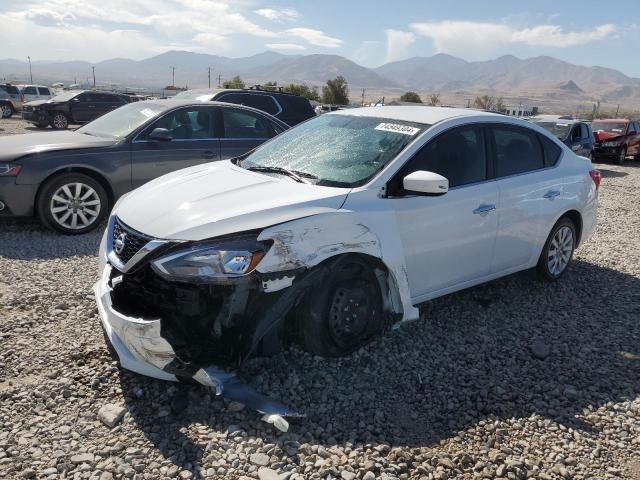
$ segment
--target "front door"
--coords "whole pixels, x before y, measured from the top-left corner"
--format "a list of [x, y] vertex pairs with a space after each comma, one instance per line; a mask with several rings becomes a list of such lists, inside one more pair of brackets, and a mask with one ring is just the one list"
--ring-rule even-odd
[[[154, 122], [131, 142], [132, 169], [132, 184], [134, 188], [162, 175], [180, 169], [220, 159], [220, 140], [215, 135], [215, 128], [216, 108], [209, 106], [189, 106], [169, 112]], [[155, 128], [164, 128], [168, 130], [171, 136], [171, 140], [153, 140], [149, 136]]]
[[89, 92], [85, 92], [71, 99], [70, 104], [71, 116], [73, 121], [82, 123], [94, 118], [94, 111], [96, 108], [96, 94]]
[[416, 170], [425, 170], [441, 174], [449, 180], [450, 189], [448, 193], [438, 197], [406, 195], [388, 200], [396, 211], [399, 232], [402, 242], [411, 294], [414, 301], [421, 301], [452, 289], [461, 288], [489, 274], [498, 224], [497, 220], [498, 190], [495, 182], [490, 180], [485, 144], [484, 128], [475, 126], [468, 126], [454, 129], [444, 133], [427, 143], [398, 173], [402, 177]]

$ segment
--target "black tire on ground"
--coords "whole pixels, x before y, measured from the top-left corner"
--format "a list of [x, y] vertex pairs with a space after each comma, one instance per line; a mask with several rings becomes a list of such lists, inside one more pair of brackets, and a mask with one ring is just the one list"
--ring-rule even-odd
[[303, 346], [307, 351], [321, 356], [332, 357], [346, 355], [364, 346], [383, 331], [385, 324], [385, 315], [382, 310], [382, 301], [379, 283], [371, 266], [361, 257], [346, 255], [336, 259], [330, 267], [330, 272], [323, 280], [322, 287], [308, 293], [300, 306], [296, 311], [296, 315]]
[[622, 147], [616, 161], [617, 164], [620, 165], [624, 164], [626, 157], [627, 152], [626, 147]]
[[2, 103], [1, 105], [0, 103], [0, 110], [2, 118], [9, 118], [13, 115], [14, 111], [13, 108], [10, 104], [6, 103]]
[[[99, 226], [109, 211], [109, 203], [106, 191], [98, 181], [86, 174], [71, 172], [52, 177], [43, 184], [39, 193], [36, 206], [38, 215], [43, 224], [53, 230], [66, 234], [74, 235], [88, 232]], [[62, 220], [67, 211], [53, 212], [54, 208], [59, 209], [66, 204], [54, 199], [55, 194], [66, 185], [73, 196], [79, 191], [78, 199], [90, 193], [86, 200], [86, 206], [79, 200], [78, 204], [68, 210], [70, 216]], [[76, 214], [77, 225], [74, 229], [71, 224]], [[83, 218], [87, 218], [91, 220], [85, 226]], [[66, 199], [67, 195], [58, 192], [58, 199], [62, 195]]]
[[50, 121], [48, 117], [48, 116], [43, 115], [39, 117], [36, 123], [35, 122], [36, 127], [44, 129], [45, 128], [48, 126], [49, 126]]
[[68, 128], [69, 122], [68, 118], [66, 114], [62, 112], [52, 112], [50, 120], [50, 124], [53, 129], [59, 130], [63, 130]]
[[[551, 282], [555, 281], [563, 275], [569, 267], [576, 247], [577, 235], [576, 227], [571, 219], [567, 217], [562, 217], [553, 227], [546, 241], [538, 261], [536, 269], [539, 278], [544, 281]], [[571, 234], [570, 241], [565, 243], [570, 249], [569, 253], [565, 250], [561, 255], [557, 247], [562, 245], [557, 235], [562, 238], [560, 231], [566, 232], [568, 228]], [[554, 271], [551, 267], [550, 262], [553, 266], [553, 260], [558, 255], [566, 260], [566, 265], [559, 271]], [[556, 241], [554, 245], [554, 238]]]

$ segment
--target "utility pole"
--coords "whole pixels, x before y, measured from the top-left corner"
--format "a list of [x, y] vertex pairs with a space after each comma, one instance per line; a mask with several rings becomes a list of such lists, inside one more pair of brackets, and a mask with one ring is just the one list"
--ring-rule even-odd
[[95, 66], [92, 66], [93, 83], [93, 87], [95, 90], [96, 86], [95, 69]]
[[221, 74], [219, 74], [217, 78], [218, 78], [218, 88], [221, 88]]
[[208, 87], [210, 90], [211, 86], [211, 67], [208, 67]]
[[618, 117], [620, 105], [621, 104], [617, 104], [616, 114], [616, 118]]
[[32, 67], [31, 63], [30, 56], [28, 56], [29, 67], [30, 75], [30, 82], [33, 83], [32, 71]]
[[361, 106], [364, 106], [365, 90], [365, 88], [362, 89]]
[[176, 67], [172, 66], [170, 66], [170, 68], [172, 71], [172, 87], [175, 87], [175, 71]]

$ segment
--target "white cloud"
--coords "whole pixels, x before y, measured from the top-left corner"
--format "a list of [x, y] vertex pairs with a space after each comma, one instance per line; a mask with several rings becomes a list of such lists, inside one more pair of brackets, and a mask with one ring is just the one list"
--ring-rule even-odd
[[304, 50], [307, 48], [303, 46], [298, 44], [288, 43], [269, 43], [264, 45], [269, 49], [278, 50]]
[[337, 48], [344, 44], [342, 40], [326, 35], [321, 31], [308, 28], [294, 28], [286, 30], [285, 33], [301, 38], [313, 45], [328, 48]]
[[415, 42], [416, 37], [415, 33], [390, 29], [385, 30], [387, 45], [386, 62], [398, 60], [406, 56], [408, 48]]
[[255, 13], [266, 18], [270, 20], [279, 22], [296, 20], [299, 16], [299, 14], [296, 10], [289, 8], [276, 9], [272, 8], [263, 8], [255, 11]]
[[529, 28], [518, 29], [507, 24], [484, 22], [456, 21], [443, 21], [439, 22], [414, 23], [409, 26], [420, 35], [431, 39], [439, 52], [443, 52], [461, 55], [466, 58], [492, 54], [502, 47], [515, 44], [562, 48], [580, 45], [605, 38], [616, 31], [615, 25], [605, 24], [586, 31], [564, 31], [559, 25], [539, 25]]

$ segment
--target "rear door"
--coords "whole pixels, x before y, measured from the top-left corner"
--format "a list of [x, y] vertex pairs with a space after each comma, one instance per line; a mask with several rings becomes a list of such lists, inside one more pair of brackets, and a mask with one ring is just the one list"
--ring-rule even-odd
[[628, 129], [628, 134], [630, 137], [628, 143], [627, 154], [635, 156], [640, 154], [640, 127], [637, 122], [630, 122]]
[[95, 113], [96, 107], [96, 101], [97, 101], [95, 93], [91, 92], [84, 92], [71, 99], [69, 102], [72, 120], [76, 122], [86, 122], [96, 117]]
[[52, 97], [51, 91], [49, 88], [45, 87], [37, 87], [38, 93], [40, 99], [48, 99]]
[[274, 136], [279, 132], [277, 128], [267, 116], [247, 110], [230, 107], [220, 108], [222, 121], [221, 150], [222, 159], [227, 159], [236, 157], [244, 154], [258, 146]]
[[125, 104], [126, 103], [121, 96], [105, 93], [95, 93], [95, 108], [93, 108], [91, 120], [92, 119], [96, 118], [108, 112]]
[[[176, 170], [220, 159], [220, 140], [215, 134], [219, 130], [216, 125], [218, 116], [217, 107], [207, 106], [190, 106], [171, 111], [155, 121], [133, 140], [131, 144], [132, 166], [132, 183], [135, 188], [157, 177]], [[148, 137], [155, 128], [166, 128], [173, 138], [169, 141], [157, 141]]]
[[498, 124], [494, 124], [490, 128], [496, 178], [500, 196], [498, 210], [499, 226], [491, 269], [493, 273], [519, 270], [534, 265], [554, 219], [564, 210], [566, 202], [561, 178], [555, 165], [562, 149], [550, 140], [525, 127]]

